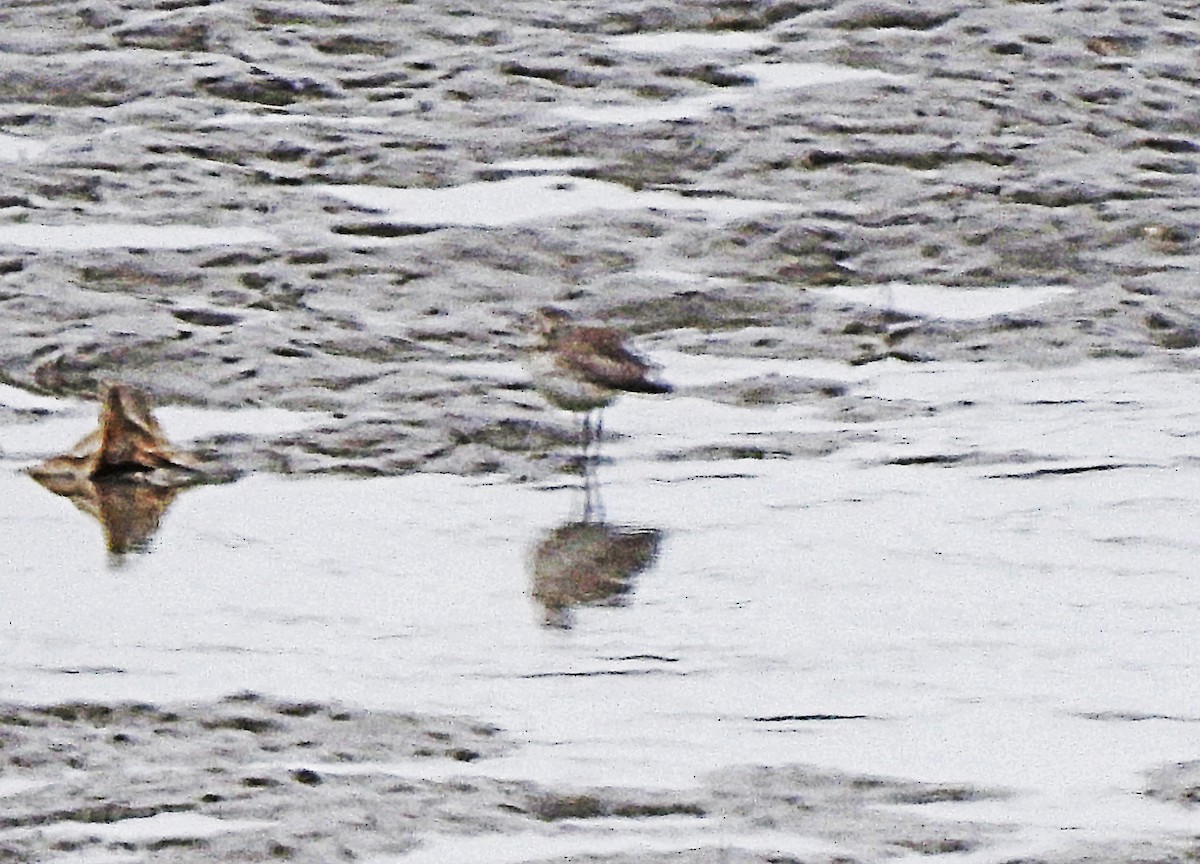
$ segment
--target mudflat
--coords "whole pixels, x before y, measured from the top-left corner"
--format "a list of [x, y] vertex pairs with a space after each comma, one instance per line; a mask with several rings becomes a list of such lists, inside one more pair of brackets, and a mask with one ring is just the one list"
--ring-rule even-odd
[[[220, 480], [247, 474], [374, 476], [429, 472], [544, 480], [572, 470], [577, 423], [539, 398], [519, 366], [528, 314], [549, 302], [630, 332], [641, 350], [686, 361], [827, 361], [841, 365], [1062, 370], [1052, 402], [1066, 405], [1072, 369], [1099, 392], [1097, 364], [1187, 378], [1200, 343], [1194, 284], [1200, 268], [1200, 13], [1192, 2], [649, 2], [479, 4], [254, 0], [49, 0], [6, 3], [0, 24], [0, 383], [46, 396], [93, 398], [103, 380], [137, 386], [157, 406], [321, 412], [322, 421], [291, 432], [217, 429], [188, 444]], [[518, 735], [478, 718], [378, 710], [252, 693], [192, 702], [36, 702], [18, 691], [0, 713], [0, 860], [437, 860], [451, 852], [484, 860], [797, 861], [970, 854], [1005, 861], [1008, 826], [922, 813], [923, 806], [1004, 801], [1009, 789], [913, 781], [785, 764], [725, 768], [684, 791], [537, 785], [490, 767], [522, 747]], [[864, 439], [875, 424], [934, 414], [915, 399], [883, 400], [833, 379], [766, 374], [675, 382], [677, 396], [724, 406], [817, 406], [837, 431], [775, 430], [743, 448], [692, 442], [650, 458], [692, 463], [823, 457]], [[1194, 837], [1166, 831], [1160, 837], [1013, 850], [1027, 860], [1188, 860], [1198, 855]], [[1191, 756], [1149, 769], [1134, 795], [1194, 814], [1200, 774]], [[987, 470], [1017, 478], [1096, 469], [1096, 465], [1025, 466], [1017, 446]], [[896, 457], [895, 465], [979, 466], [978, 455], [951, 450]], [[1193, 723], [1194, 717], [1150, 712], [1093, 716], [1094, 723]], [[0, 423], [37, 426], [42, 408], [0, 407]], [[970, 395], [935, 409], [949, 417]]]
[[[1196, 12], [1190, 3], [980, 3], [598, 3], [576, 8], [533, 2], [469, 11], [449, 3], [99, 2], [10, 4], [3, 14], [0, 120], [6, 189], [0, 204], [0, 380], [44, 393], [92, 396], [106, 377], [147, 389], [155, 403], [312, 408], [335, 413], [337, 421], [291, 436], [211, 436], [203, 450], [246, 469], [384, 474], [421, 470], [539, 475], [570, 429], [521, 383], [478, 377], [462, 361], [514, 361], [522, 342], [517, 319], [549, 301], [633, 331], [646, 347], [740, 356], [878, 360], [1002, 359], [1042, 365], [1151, 354], [1187, 364], [1200, 335], [1190, 299], [1197, 262]], [[854, 303], [810, 289], [898, 283], [969, 287], [1058, 285], [1076, 290], [1055, 302], [985, 320], [949, 321]]]

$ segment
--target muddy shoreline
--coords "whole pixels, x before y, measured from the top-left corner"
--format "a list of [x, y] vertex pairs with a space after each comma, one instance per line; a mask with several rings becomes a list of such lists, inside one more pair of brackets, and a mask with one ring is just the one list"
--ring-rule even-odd
[[[5, 11], [4, 53], [14, 62], [0, 78], [0, 127], [27, 143], [6, 168], [5, 225], [190, 224], [270, 235], [225, 249], [31, 248], [9, 245], [0, 261], [0, 381], [43, 393], [94, 397], [99, 380], [114, 378], [147, 389], [157, 403], [312, 408], [336, 413], [337, 421], [302, 435], [266, 440], [216, 436], [201, 450], [242, 470], [387, 474], [422, 470], [536, 476], [562, 467], [555, 454], [573, 426], [519, 383], [499, 383], [454, 372], [457, 361], [519, 359], [516, 319], [547, 300], [634, 330], [648, 347], [738, 355], [922, 362], [954, 359], [1041, 364], [1149, 354], [1189, 365], [1200, 331], [1187, 284], [1197, 265], [1195, 10], [1185, 3], [1118, 4], [1101, 12], [1081, 2], [990, 4], [761, 3], [679, 4], [609, 3], [568, 12], [531, 2], [463, 17], [450, 3], [406, 6], [402, 17], [375, 5], [234, 2], [21, 4]], [[564, 175], [708, 198], [771, 200], [795, 211], [721, 220], [666, 212], [604, 212], [506, 226], [413, 228], [315, 190], [331, 184], [431, 189], [528, 173], [500, 165], [533, 158], [578, 160]], [[882, 312], [813, 295], [811, 287], [896, 282], [969, 285], [1063, 285], [1078, 289], [1068, 299], [1019, 314], [963, 324]], [[737, 69], [746, 63], [834, 63], [893, 75], [893, 79], [764, 91]], [[697, 98], [731, 98], [730, 107], [675, 121], [614, 125], [572, 121], [568, 110], [608, 104], [644, 106]], [[703, 58], [687, 52], [624, 49], [612, 37], [673, 31], [761, 35], [753, 47]]]
[[[936, 853], [969, 850], [978, 842], [978, 829], [924, 824], [923, 820], [886, 814], [886, 805], [972, 799], [984, 794], [977, 790], [828, 775], [796, 768], [731, 770], [707, 787], [671, 794], [615, 789], [551, 790], [454, 769], [452, 762], [482, 766], [511, 745], [496, 728], [457, 719], [358, 711], [337, 705], [282, 702], [244, 693], [216, 702], [182, 706], [66, 704], [38, 708], [11, 706], [4, 708], [6, 783], [29, 783], [29, 790], [5, 796], [6, 812], [0, 823], [0, 847], [11, 860], [34, 860], [39, 852], [127, 851], [171, 854], [173, 860], [199, 860], [232, 855], [249, 860], [348, 860], [412, 852], [423, 835], [533, 832], [552, 837], [557, 826], [586, 825], [588, 820], [687, 817], [697, 824], [719, 819], [724, 829], [782, 830], [831, 839], [851, 835], [855, 846]], [[148, 820], [181, 812], [207, 819], [159, 834]], [[149, 837], [121, 836], [121, 827], [147, 826]]]
[[[570, 848], [569, 859], [647, 862], [659, 860], [736, 861], [791, 861], [785, 836], [811, 846], [803, 861], [869, 861], [915, 853], [927, 856], [1001, 849], [1009, 828], [948, 820], [923, 812], [927, 805], [1005, 799], [1006, 791], [908, 782], [882, 777], [846, 775], [796, 766], [730, 768], [704, 778], [693, 788], [672, 793], [616, 788], [554, 788], [488, 775], [491, 761], [518, 746], [499, 728], [467, 719], [361, 710], [333, 703], [291, 702], [243, 692], [217, 701], [173, 705], [74, 703], [0, 706], [5, 768], [1, 776], [0, 854], [10, 861], [45, 860], [45, 855], [168, 860], [403, 860], [413, 853], [437, 860], [437, 850], [484, 836], [522, 838], [526, 861], [542, 858], [535, 850]], [[1183, 839], [1158, 847], [1090, 844], [1054, 861], [1178, 861], [1195, 853]], [[1200, 767], [1195, 763], [1157, 772], [1146, 794], [1193, 804]], [[622, 824], [659, 822], [671, 832], [658, 852], [612, 847]], [[754, 837], [780, 845], [777, 853], [754, 849]]]
[[[50, 0], [0, 9], [0, 171], [0, 382], [42, 395], [92, 398], [104, 379], [142, 387], [156, 405], [317, 410], [332, 419], [300, 433], [211, 433], [194, 448], [222, 481], [251, 472], [364, 476], [433, 472], [538, 480], [572, 470], [576, 420], [546, 406], [519, 371], [522, 315], [548, 301], [631, 330], [644, 350], [734, 358], [824, 359], [843, 364], [969, 362], [1047, 367], [1125, 358], [1194, 370], [1200, 333], [1194, 281], [1200, 262], [1199, 13], [1192, 2], [857, 2], [511, 3], [472, 11], [444, 2], [212, 0]], [[761, 851], [735, 841], [682, 847], [691, 861], [869, 860], [1002, 849], [1004, 829], [923, 816], [920, 804], [1007, 794], [781, 767], [735, 768], [673, 795], [609, 789], [547, 789], [488, 775], [489, 760], [520, 744], [482, 721], [377, 712], [243, 695], [216, 702], [163, 706], [93, 704], [3, 707], [1, 861], [105, 854], [121, 860], [400, 858], [443, 834], [560, 838], [595, 820], [717, 820], [738, 837], [770, 830], [843, 844], [841, 851]], [[436, 189], [529, 176], [678, 194], [697, 202], [767, 202], [752, 216], [657, 208], [585, 209], [564, 216], [481, 227], [460, 214], [434, 225], [346, 202], [328, 186]], [[858, 439], [868, 424], [927, 409], [821, 381], [764, 377], [678, 389], [678, 396], [742, 405], [817, 404], [842, 430], [814, 438], [781, 434], [747, 448], [662, 449], [660, 460], [815, 459]], [[1017, 313], [957, 321], [862, 305], [816, 289], [894, 284], [1066, 287], [1071, 293]], [[219, 243], [89, 243], [85, 226], [185, 226], [222, 231]], [[1191, 860], [1196, 843], [1171, 835], [1152, 845], [1087, 845], [1046, 860]], [[825, 86], [773, 88], [757, 64], [826, 64], [884, 75]], [[1180, 763], [1149, 776], [1144, 794], [1195, 809], [1196, 763]], [[746, 39], [733, 49], [630, 48], [615, 37], [685, 32]], [[579, 119], [611, 109], [680, 111], [677, 119], [639, 122]], [[615, 850], [606, 861], [675, 860], [681, 850]], [[412, 771], [328, 772], [328, 765], [406, 764]], [[35, 424], [44, 411], [4, 407], [0, 423]], [[174, 813], [203, 819], [140, 832], [143, 821]], [[245, 822], [232, 833], [213, 820]]]

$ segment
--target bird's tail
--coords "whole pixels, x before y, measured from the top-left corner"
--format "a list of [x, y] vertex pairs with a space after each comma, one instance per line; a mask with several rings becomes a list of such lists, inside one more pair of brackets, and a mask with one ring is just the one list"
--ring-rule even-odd
[[647, 393], [650, 394], [664, 394], [673, 392], [673, 386], [664, 382], [647, 379], [643, 379], [637, 381], [629, 382], [622, 387], [629, 392]]

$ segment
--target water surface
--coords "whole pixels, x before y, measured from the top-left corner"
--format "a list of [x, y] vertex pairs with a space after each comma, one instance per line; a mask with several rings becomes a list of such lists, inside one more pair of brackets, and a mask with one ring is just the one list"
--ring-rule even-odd
[[[1185, 813], [1139, 795], [1144, 772], [1195, 753], [1197, 661], [1192, 635], [1200, 594], [1192, 577], [1200, 485], [1194, 482], [1196, 410], [1172, 398], [1187, 376], [1126, 362], [1096, 363], [1087, 369], [1047, 370], [885, 363], [846, 372], [847, 387], [867, 398], [925, 405], [915, 416], [866, 424], [859, 442], [820, 459], [663, 459], [689, 441], [714, 445], [838, 426], [820, 405], [767, 408], [722, 406], [692, 398], [625, 399], [605, 421], [615, 434], [598, 473], [607, 524], [660, 532], [657, 553], [615, 604], [583, 602], [554, 627], [534, 595], [532, 557], [549, 534], [580, 519], [581, 490], [434, 474], [369, 480], [257, 476], [229, 485], [185, 490], [169, 508], [151, 552], [114, 559], [103, 554], [98, 525], [16, 472], [0, 473], [2, 517], [11, 528], [4, 583], [3, 694], [10, 699], [190, 699], [243, 689], [476, 716], [498, 722], [528, 745], [476, 769], [488, 775], [565, 783], [681, 788], [723, 765], [795, 763], [1011, 790], [1012, 799], [940, 805], [957, 818], [1012, 821], [1033, 849], [1059, 836], [1132, 837], [1186, 827]], [[699, 361], [674, 366], [684, 384], [719, 370]], [[793, 374], [829, 373], [797, 363]]]

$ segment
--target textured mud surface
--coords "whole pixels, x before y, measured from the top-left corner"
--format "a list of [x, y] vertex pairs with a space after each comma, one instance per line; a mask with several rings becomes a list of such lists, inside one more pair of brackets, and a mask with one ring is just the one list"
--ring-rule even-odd
[[9, 861], [39, 860], [46, 853], [152, 853], [167, 860], [348, 860], [411, 852], [433, 836], [531, 833], [530, 847], [598, 820], [685, 819], [698, 839], [706, 826], [719, 821], [723, 831], [781, 831], [832, 841], [853, 837], [845, 851], [862, 854], [967, 851], [984, 840], [980, 832], [888, 810], [888, 806], [975, 799], [984, 794], [975, 790], [808, 772], [796, 769], [730, 771], [685, 794], [611, 790], [551, 790], [486, 776], [488, 760], [512, 747], [497, 729], [460, 720], [356, 711], [328, 704], [276, 702], [247, 694], [212, 703], [181, 706], [71, 704], [3, 709], [3, 781], [22, 791], [7, 795], [0, 823], [0, 853]]
[[[3, 225], [186, 224], [240, 231], [250, 242], [225, 249], [20, 248], [0, 230], [0, 379], [47, 393], [94, 394], [98, 380], [113, 376], [149, 389], [156, 402], [315, 407], [339, 413], [329, 427], [280, 439], [213, 438], [207, 452], [251, 469], [388, 473], [417, 470], [541, 473], [571, 427], [524, 387], [456, 370], [456, 360], [514, 360], [517, 317], [549, 299], [634, 329], [649, 346], [740, 355], [926, 361], [963, 357], [1049, 364], [1168, 351], [1200, 344], [1190, 282], [1200, 261], [1196, 97], [1200, 28], [1193, 3], [858, 3], [854, 2], [514, 4], [469, 11], [450, 3], [10, 2], [1, 13], [0, 129], [22, 137], [22, 157], [4, 164]], [[333, 198], [319, 188], [334, 183], [437, 188], [528, 173], [505, 164], [541, 157], [578, 159], [570, 173], [636, 190], [669, 189], [703, 200], [762, 199], [795, 209], [733, 218], [650, 210], [598, 211], [495, 227], [417, 226]], [[896, 280], [969, 286], [1064, 284], [1079, 292], [1019, 315], [966, 323], [911, 319], [816, 296], [811, 286], [871, 284]], [[821, 87], [763, 89], [741, 67], [747, 63], [825, 62], [897, 76]], [[570, 111], [614, 105], [636, 110], [718, 96], [732, 103], [682, 120], [614, 125], [573, 120]], [[610, 37], [679, 31], [763, 37], [742, 51], [631, 51]], [[822, 393], [774, 393], [775, 399], [821, 399]]]
[[[730, 769], [706, 778], [693, 789], [678, 793], [617, 789], [551, 789], [489, 775], [490, 761], [514, 748], [500, 729], [466, 720], [357, 710], [334, 704], [284, 702], [243, 693], [220, 701], [179, 705], [70, 703], [36, 707], [2, 707], [0, 853], [5, 861], [43, 861], [47, 855], [114, 856], [111, 860], [247, 860], [400, 860], [413, 853], [439, 858], [429, 847], [489, 836], [521, 837], [523, 860], [539, 860], [538, 849], [571, 848], [571, 860], [593, 860], [587, 844], [621, 835], [621, 825], [664, 823], [679, 849], [671, 853], [619, 852], [599, 855], [609, 861], [677, 860], [685, 850], [696, 861], [793, 861], [796, 857], [760, 849], [789, 836], [813, 845], [803, 861], [874, 861], [906, 854], [982, 853], [998, 860], [1006, 829], [944, 820], [923, 811], [924, 806], [1004, 798], [1003, 792], [821, 772], [795, 767]], [[1081, 848], [1079, 860], [1193, 861], [1195, 850], [1180, 842], [1174, 849]], [[1196, 805], [1196, 765], [1179, 765], [1155, 777], [1147, 793]]]
[[[1191, 0], [1004, 2], [646, 2], [457, 4], [440, 2], [221, 0], [9, 0], [0, 14], [0, 382], [45, 394], [91, 396], [104, 378], [141, 386], [156, 404], [321, 409], [334, 421], [289, 435], [216, 434], [200, 442], [201, 457], [236, 470], [386, 474], [420, 471], [545, 476], [569, 462], [575, 422], [546, 406], [517, 375], [480, 373], [520, 359], [520, 317], [548, 300], [631, 329], [644, 347], [728, 357], [821, 358], [848, 363], [972, 360], [1041, 365], [1126, 357], [1190, 368], [1200, 343], [1195, 274], [1200, 267], [1200, 12]], [[682, 846], [697, 861], [879, 860], [893, 855], [990, 852], [1005, 830], [940, 821], [921, 805], [1004, 794], [780, 768], [730, 770], [680, 794], [540, 788], [487, 773], [488, 761], [516, 745], [484, 724], [240, 697], [201, 706], [9, 706], [0, 719], [0, 861], [100, 852], [168, 860], [352, 858], [420, 853], [433, 835], [558, 838], [594, 821], [684, 819], [748, 834], [773, 830], [840, 843], [839, 851], [784, 855], [737, 843]], [[574, 159], [547, 172], [642, 191], [676, 191], [700, 204], [757, 199], [777, 206], [730, 217], [676, 209], [585, 209], [567, 216], [472, 227], [466, 215], [432, 225], [345, 202], [325, 187], [347, 185], [434, 189], [538, 174], [533, 159]], [[680, 394], [736, 404], [822, 403], [844, 431], [818, 440], [784, 432], [743, 455], [808, 458], [855, 439], [855, 425], [923, 409], [819, 381], [767, 378], [681, 389]], [[961, 322], [874, 310], [812, 289], [894, 282], [970, 287], [1063, 285], [1074, 292], [1019, 313]], [[219, 228], [227, 244], [95, 245], [80, 228], [118, 224]], [[767, 88], [746, 64], [828, 63], [890, 75], [823, 87]], [[679, 32], [762, 38], [730, 51], [631, 50], [615, 36]], [[1198, 777], [1193, 761], [1148, 775], [1146, 796], [1195, 809]], [[1078, 860], [1196, 860], [1198, 848], [1174, 837], [1154, 847], [1078, 848]], [[610, 124], [577, 119], [590, 111], [668, 109], [712, 98], [718, 106], [673, 120]], [[678, 860], [678, 851], [613, 852], [605, 860]], [[662, 455], [698, 460], [740, 455], [724, 447]], [[42, 225], [73, 229], [49, 243], [28, 240]], [[33, 420], [33, 412], [4, 408], [3, 422]]]

